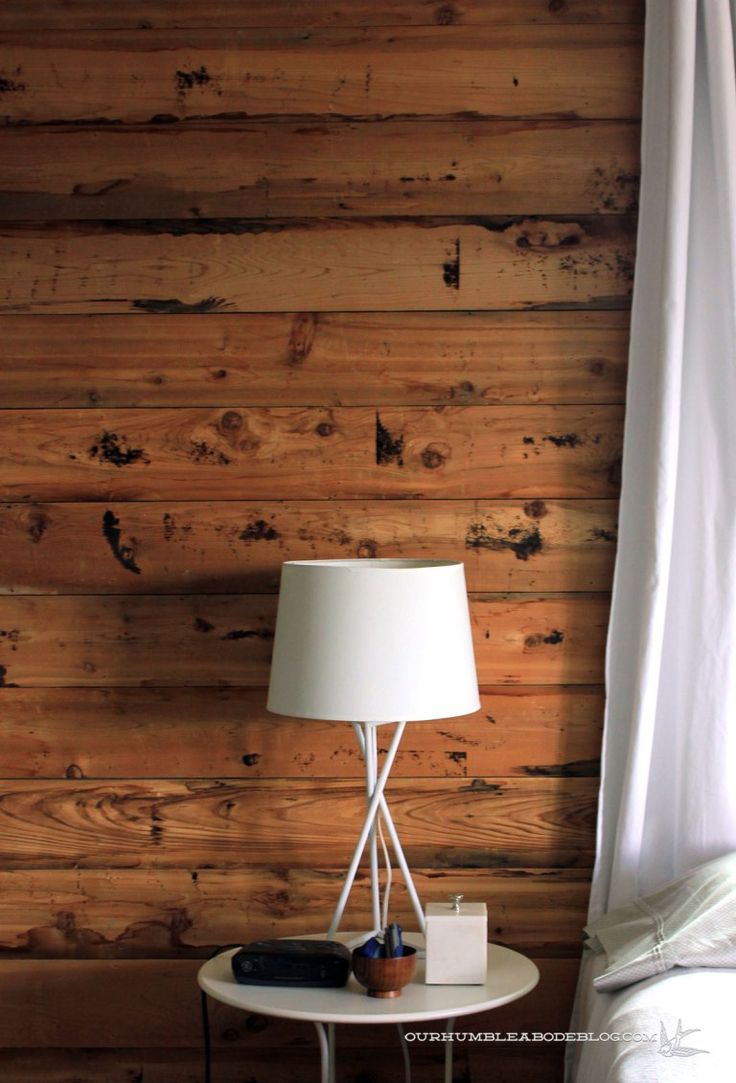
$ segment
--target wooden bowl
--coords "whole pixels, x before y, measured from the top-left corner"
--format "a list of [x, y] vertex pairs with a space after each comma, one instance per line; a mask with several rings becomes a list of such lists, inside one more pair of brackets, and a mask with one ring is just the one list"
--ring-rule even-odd
[[416, 969], [416, 949], [405, 944], [403, 956], [393, 957], [381, 957], [373, 958], [361, 955], [359, 948], [352, 950], [352, 970], [358, 982], [366, 988], [367, 995], [378, 998], [391, 998], [400, 996], [402, 988], [412, 980]]

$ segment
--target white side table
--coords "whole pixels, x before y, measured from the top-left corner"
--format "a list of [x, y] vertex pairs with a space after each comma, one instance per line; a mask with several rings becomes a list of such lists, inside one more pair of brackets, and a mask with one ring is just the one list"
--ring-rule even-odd
[[[236, 949], [215, 957], [204, 964], [198, 974], [198, 982], [202, 990], [214, 999], [243, 1010], [267, 1016], [313, 1022], [316, 1027], [321, 1051], [321, 1083], [335, 1083], [334, 1024], [396, 1024], [421, 1024], [446, 1019], [445, 1033], [453, 1033], [456, 1018], [495, 1008], [520, 998], [533, 989], [539, 980], [539, 970], [529, 959], [515, 951], [495, 945], [488, 945], [488, 976], [485, 985], [467, 986], [424, 985], [424, 959], [418, 960], [415, 980], [404, 988], [400, 997], [391, 999], [370, 998], [352, 975], [344, 989], [281, 988], [240, 985], [233, 979], [230, 960]], [[445, 1083], [451, 1083], [453, 1043], [445, 1042]], [[339, 934], [338, 939], [348, 942], [356, 938], [348, 934]], [[404, 1059], [408, 1066], [408, 1044], [403, 1040]], [[412, 933], [407, 939], [416, 945], [421, 938]]]

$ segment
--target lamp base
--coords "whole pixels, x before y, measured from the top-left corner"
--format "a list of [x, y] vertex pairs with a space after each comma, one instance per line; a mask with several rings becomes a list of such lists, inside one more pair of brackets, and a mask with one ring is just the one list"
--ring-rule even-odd
[[380, 723], [352, 723], [365, 763], [367, 807], [365, 818], [328, 931], [328, 938], [333, 938], [337, 932], [365, 847], [369, 844], [369, 858], [371, 877], [371, 897], [374, 934], [382, 928], [378, 862], [376, 821], [380, 812], [408, 892], [422, 935], [425, 930], [425, 920], [422, 906], [395, 826], [385, 797], [384, 791], [406, 723], [398, 721], [381, 771], [379, 775], [376, 728]]

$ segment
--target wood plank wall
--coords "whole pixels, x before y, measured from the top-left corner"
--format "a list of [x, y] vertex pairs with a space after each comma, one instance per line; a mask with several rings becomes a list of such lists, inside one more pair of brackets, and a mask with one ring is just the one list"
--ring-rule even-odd
[[[424, 896], [439, 899], [451, 888], [488, 901], [493, 939], [531, 953], [543, 971], [540, 989], [517, 1005], [476, 1021], [479, 1029], [556, 1030], [567, 1025], [593, 852], [604, 642], [613, 561], [638, 179], [642, 3], [638, 0], [6, 0], [0, 9], [0, 329], [1, 597], [0, 602], [0, 962], [2, 1078], [10, 1083], [190, 1083], [201, 1078], [195, 969], [215, 944], [324, 928], [362, 809], [361, 770], [347, 727], [274, 720], [263, 707], [280, 561], [298, 557], [433, 555], [466, 560], [484, 705], [478, 716], [410, 728], [392, 782], [395, 812]], [[310, 1030], [217, 1009], [212, 1013], [218, 1082], [302, 1080], [317, 1066]], [[514, 1047], [484, 1048], [457, 1060], [464, 1079], [559, 1080], [559, 1048], [519, 1057]], [[356, 1029], [341, 1036], [341, 1079], [379, 1082], [397, 1077], [389, 1035]], [[356, 926], [368, 919], [364, 876], [350, 912]]]

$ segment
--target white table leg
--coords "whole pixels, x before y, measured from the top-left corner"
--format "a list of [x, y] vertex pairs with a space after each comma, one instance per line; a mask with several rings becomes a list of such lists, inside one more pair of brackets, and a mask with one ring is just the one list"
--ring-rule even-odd
[[334, 1065], [327, 1033], [323, 1023], [315, 1021], [314, 1025], [316, 1029], [320, 1048], [321, 1076], [321, 1083], [331, 1083], [334, 1078]]
[[[444, 1083], [452, 1083], [453, 1075], [453, 1042], [448, 1040], [445, 1044], [445, 1060]], [[454, 1033], [455, 1019], [450, 1017], [446, 1022], [445, 1030], [445, 1034], [450, 1035]]]
[[405, 1076], [405, 1083], [411, 1083], [411, 1064], [410, 1059], [409, 1044], [406, 1040], [404, 1033], [404, 1028], [402, 1024], [397, 1024], [397, 1027], [401, 1041], [404, 1064]]

